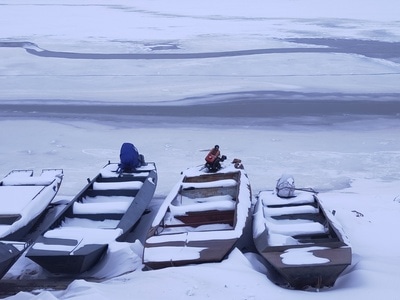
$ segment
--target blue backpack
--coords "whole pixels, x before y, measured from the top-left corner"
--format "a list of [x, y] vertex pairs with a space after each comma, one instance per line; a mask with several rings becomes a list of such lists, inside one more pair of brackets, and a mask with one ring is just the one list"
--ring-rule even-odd
[[133, 144], [129, 143], [123, 143], [121, 147], [120, 154], [120, 162], [119, 167], [122, 172], [131, 172], [136, 168], [140, 166], [141, 164], [139, 157], [139, 153], [137, 149]]

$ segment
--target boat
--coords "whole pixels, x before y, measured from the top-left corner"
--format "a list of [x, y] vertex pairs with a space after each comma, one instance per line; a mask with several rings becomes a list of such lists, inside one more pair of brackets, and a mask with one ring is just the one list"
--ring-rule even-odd
[[60, 274], [81, 274], [89, 270], [98, 263], [106, 253], [109, 244], [116, 241], [123, 242], [145, 212], [149, 203], [152, 199], [157, 185], [157, 172], [155, 163], [148, 162], [129, 172], [120, 172], [119, 164], [108, 162], [92, 180], [88, 179], [88, 183], [66, 206], [59, 216], [36, 240], [28, 250], [26, 256], [51, 273]]
[[15, 263], [27, 248], [29, 244], [25, 242], [7, 241], [2, 242], [1, 240], [0, 245], [0, 279], [4, 277], [4, 276]]
[[253, 238], [255, 246], [258, 252], [265, 260], [281, 277], [280, 285], [293, 289], [303, 290], [327, 288], [332, 287], [339, 276], [351, 263], [352, 255], [350, 244], [342, 228], [333, 215], [323, 207], [322, 202], [317, 196], [317, 192], [302, 190], [296, 190], [292, 197], [279, 197], [277, 191], [261, 191], [257, 196], [253, 218]]
[[174, 266], [180, 266], [210, 262], [220, 262], [230, 253], [239, 240], [251, 219], [251, 203], [252, 197], [249, 179], [241, 163], [235, 163], [223, 165], [216, 172], [211, 172], [203, 166], [189, 168], [183, 172], [179, 181], [172, 189], [160, 206], [151, 225], [144, 243], [143, 262], [146, 270], [157, 269]]
[[43, 169], [39, 176], [33, 176], [33, 170], [13, 170], [6, 175], [0, 183], [0, 277], [1, 279], [24, 252], [38, 233], [35, 227], [45, 213], [51, 202], [58, 192], [63, 178], [63, 169]]

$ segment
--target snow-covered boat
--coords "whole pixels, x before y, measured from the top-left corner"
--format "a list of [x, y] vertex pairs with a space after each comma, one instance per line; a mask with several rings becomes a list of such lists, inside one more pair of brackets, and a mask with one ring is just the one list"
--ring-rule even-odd
[[127, 235], [139, 221], [153, 197], [157, 182], [157, 173], [155, 163], [148, 162], [129, 173], [119, 173], [118, 163], [108, 163], [94, 179], [90, 180], [80, 193], [75, 196], [46, 231], [37, 239], [27, 252], [26, 256], [47, 270], [53, 273], [70, 274], [80, 274], [92, 268], [103, 256], [107, 251], [109, 243], [116, 241], [124, 241]]
[[0, 280], [14, 264], [27, 248], [29, 244], [26, 242], [6, 241], [2, 241], [4, 242], [0, 242]]
[[258, 194], [253, 217], [253, 236], [255, 245], [258, 251], [266, 260], [282, 277], [289, 288], [298, 289], [332, 287], [339, 276], [351, 262], [352, 257], [350, 244], [340, 225], [332, 214], [323, 208], [322, 203], [317, 197], [316, 193], [303, 191], [297, 192], [292, 197], [284, 198], [279, 197], [275, 191], [262, 191]]
[[161, 205], [153, 221], [144, 244], [143, 262], [148, 269], [155, 269], [172, 266], [179, 266], [196, 263], [213, 262], [220, 262], [230, 253], [242, 235], [251, 215], [251, 192], [249, 180], [241, 164], [229, 164], [214, 173], [207, 172], [205, 168], [201, 167], [190, 168], [183, 172], [180, 180], [172, 189]]
[[0, 278], [2, 278], [9, 269], [28, 247], [30, 242], [35, 238], [37, 233], [35, 227], [39, 220], [43, 215], [51, 202], [54, 198], [59, 190], [63, 177], [63, 169], [44, 169], [39, 176], [33, 176], [33, 170], [12, 170], [0, 183]]

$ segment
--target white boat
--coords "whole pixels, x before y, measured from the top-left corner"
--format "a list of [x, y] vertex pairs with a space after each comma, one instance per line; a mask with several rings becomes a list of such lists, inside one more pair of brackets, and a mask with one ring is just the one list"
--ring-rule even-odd
[[26, 249], [31, 241], [36, 237], [37, 232], [34, 232], [34, 227], [45, 212], [49, 205], [56, 195], [59, 190], [63, 177], [63, 169], [44, 169], [39, 176], [33, 176], [33, 170], [12, 170], [0, 183], [0, 254], [0, 278], [4, 276], [7, 271], [22, 254]]

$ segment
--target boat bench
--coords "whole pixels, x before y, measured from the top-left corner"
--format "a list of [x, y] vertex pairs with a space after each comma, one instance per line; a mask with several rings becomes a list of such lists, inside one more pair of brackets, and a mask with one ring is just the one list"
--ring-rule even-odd
[[305, 220], [317, 222], [323, 224], [327, 221], [326, 220], [324, 216], [320, 214], [308, 213], [303, 213], [301, 214], [294, 214], [275, 216], [270, 216], [275, 220]]
[[336, 237], [332, 236], [328, 231], [327, 233], [317, 234], [301, 234], [293, 236], [294, 239], [298, 240], [298, 242], [303, 243], [322, 243], [324, 242], [331, 243], [340, 241], [338, 237]]
[[119, 214], [124, 214], [130, 205], [132, 203], [126, 202], [122, 202], [114, 201], [116, 202], [102, 203], [85, 203], [75, 202], [73, 205], [73, 212], [75, 215], [78, 214], [96, 214], [100, 213]]
[[73, 204], [72, 209], [73, 215], [79, 218], [87, 218], [93, 220], [102, 220], [107, 219], [116, 220], [121, 218], [126, 212], [132, 203], [135, 197], [129, 196], [97, 196], [93, 197], [83, 197], [81, 201], [77, 201]]
[[[101, 170], [100, 174], [102, 179], [108, 179], [117, 178], [121, 177], [121, 175], [118, 171], [118, 164], [114, 163], [110, 163], [110, 164], [106, 166]], [[124, 173], [123, 176], [126, 176], [131, 178], [134, 177], [148, 177], [149, 172], [155, 169], [154, 165], [152, 164], [146, 164], [129, 173]]]
[[94, 182], [93, 185], [93, 190], [138, 190], [142, 187], [143, 183], [142, 181], [127, 181], [123, 182]]
[[196, 212], [189, 212], [185, 215], [175, 216], [175, 220], [176, 219], [182, 222], [182, 223], [171, 224], [165, 223], [163, 225], [164, 228], [183, 227], [198, 227], [203, 225], [222, 224], [228, 224], [233, 227], [234, 219], [234, 210], [227, 210], [223, 211], [213, 210], [208, 211]]
[[322, 224], [318, 222], [290, 222], [283, 224], [274, 224], [270, 222], [267, 222], [266, 227], [267, 225], [269, 232], [289, 236], [309, 235], [320, 234], [327, 234], [327, 228]]
[[62, 227], [64, 228], [50, 230], [36, 240], [32, 247], [35, 250], [42, 250], [65, 251], [69, 252], [78, 250], [77, 248], [90, 244], [105, 244], [113, 241], [122, 233], [121, 229], [82, 228], [78, 227]]
[[217, 199], [222, 199], [226, 198], [228, 200], [207, 201], [206, 198], [202, 198], [205, 202], [189, 204], [187, 205], [170, 205], [169, 208], [172, 217], [184, 223], [170, 224], [165, 224], [165, 227], [178, 227], [187, 226], [196, 227], [207, 224], [216, 224], [220, 223], [233, 225], [235, 208], [235, 202], [228, 196], [223, 196], [221, 197], [211, 197]]
[[315, 199], [312, 193], [305, 192], [301, 193], [300, 193], [294, 197], [288, 198], [281, 198], [276, 195], [277, 194], [273, 194], [270, 192], [262, 192], [258, 195], [262, 201], [263, 206], [274, 207], [278, 207], [299, 206], [308, 204], [311, 205], [315, 205]]
[[127, 196], [134, 197], [138, 193], [142, 186], [143, 186], [144, 182], [140, 181], [132, 180], [134, 181], [114, 182], [93, 182], [92, 189], [88, 189], [85, 193], [85, 195], [93, 197], [98, 196]]
[[264, 207], [264, 215], [273, 216], [285, 215], [292, 214], [317, 214], [319, 213], [319, 209], [311, 205], [303, 205], [299, 206], [293, 206], [285, 207], [287, 206], [281, 207]]
[[182, 185], [182, 189], [191, 189], [206, 188], [225, 187], [234, 187], [237, 185], [237, 181], [233, 179], [224, 179], [220, 180], [202, 182], [182, 182], [181, 187]]
[[325, 219], [323, 215], [320, 214], [318, 208], [311, 205], [303, 205], [299, 206], [295, 206], [275, 207], [263, 207], [265, 217], [266, 215], [276, 220], [294, 220], [301, 219], [308, 220], [316, 222], [324, 223]]
[[3, 214], [1, 215], [0, 216], [0, 225], [12, 225], [12, 224], [22, 218], [21, 214]]
[[183, 215], [189, 212], [195, 212], [215, 210], [221, 211], [226, 210], [235, 210], [235, 203], [230, 196], [223, 196], [221, 197], [210, 197], [210, 199], [206, 198], [197, 199], [193, 202], [189, 201], [192, 199], [182, 199], [181, 205], [170, 205], [169, 208], [173, 215]]
[[4, 186], [23, 186], [28, 185], [47, 186], [51, 184], [54, 180], [56, 176], [62, 173], [62, 171], [55, 169], [43, 170], [40, 176], [32, 176], [34, 171], [30, 170], [13, 170], [2, 180], [1, 184]]

